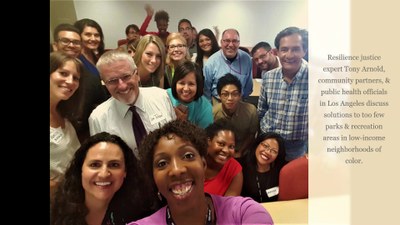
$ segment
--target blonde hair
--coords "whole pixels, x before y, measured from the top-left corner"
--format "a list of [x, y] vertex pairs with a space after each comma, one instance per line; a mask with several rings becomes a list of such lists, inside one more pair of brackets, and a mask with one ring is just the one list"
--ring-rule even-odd
[[[190, 54], [188, 48], [186, 39], [179, 33], [175, 32], [169, 34], [166, 40], [166, 47], [168, 48], [170, 42], [177, 39], [181, 41], [185, 46], [186, 44], [186, 54], [183, 60], [181, 61], [187, 60], [191, 61]], [[166, 64], [167, 64], [172, 67], [174, 67], [174, 64], [171, 59], [169, 53], [167, 53], [166, 60]]]
[[159, 66], [154, 73], [155, 74], [157, 79], [160, 80], [160, 85], [163, 85], [164, 76], [165, 58], [165, 47], [163, 41], [157, 36], [156, 36], [148, 34], [142, 37], [137, 45], [135, 56], [134, 55], [134, 60], [137, 66], [140, 66], [143, 53], [147, 46], [151, 43], [155, 44], [159, 49], [161, 57], [161, 61]]

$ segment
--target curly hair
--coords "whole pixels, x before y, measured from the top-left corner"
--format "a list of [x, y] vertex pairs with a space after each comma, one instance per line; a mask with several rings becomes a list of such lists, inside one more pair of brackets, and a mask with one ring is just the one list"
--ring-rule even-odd
[[189, 141], [195, 148], [199, 153], [200, 156], [205, 158], [207, 151], [207, 141], [205, 131], [199, 127], [188, 121], [178, 120], [174, 120], [167, 123], [162, 127], [153, 131], [147, 136], [145, 138], [142, 144], [139, 149], [140, 158], [147, 177], [149, 177], [153, 180], [152, 184], [153, 186], [153, 190], [157, 190], [154, 180], [153, 173], [153, 163], [155, 147], [158, 143], [161, 138], [165, 137], [169, 138], [171, 134], [178, 136], [185, 141]]
[[220, 131], [230, 131], [234, 134], [235, 140], [237, 140], [236, 135], [236, 130], [233, 125], [231, 121], [222, 118], [217, 120], [212, 124], [211, 124], [205, 129], [206, 133], [208, 139], [211, 140], [216, 136], [217, 136]]
[[162, 10], [158, 11], [155, 14], [155, 16], [154, 21], [156, 22], [160, 20], [166, 20], [164, 21], [169, 22], [169, 15], [166, 11]]
[[85, 191], [82, 185], [82, 166], [89, 150], [95, 145], [100, 142], [104, 142], [113, 143], [119, 146], [123, 153], [125, 162], [125, 167], [127, 175], [122, 186], [114, 195], [108, 207], [108, 212], [112, 212], [117, 219], [116, 224], [125, 224], [123, 221], [127, 222], [139, 219], [149, 215], [156, 210], [155, 198], [148, 193], [150, 187], [149, 180], [144, 177], [142, 170], [138, 161], [135, 157], [131, 149], [119, 136], [110, 134], [106, 132], [102, 132], [88, 138], [75, 153], [70, 165], [66, 171], [64, 178], [57, 190], [55, 194], [54, 201], [51, 206], [51, 211], [50, 224], [55, 225], [87, 225], [85, 218], [89, 211], [85, 203]]

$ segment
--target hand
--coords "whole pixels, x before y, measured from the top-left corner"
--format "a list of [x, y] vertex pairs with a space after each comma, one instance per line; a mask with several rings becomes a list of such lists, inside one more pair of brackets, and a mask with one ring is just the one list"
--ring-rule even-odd
[[151, 6], [150, 4], [145, 4], [145, 9], [147, 13], [147, 16], [152, 16], [154, 14], [154, 10]]
[[219, 40], [220, 31], [219, 30], [218, 26], [213, 26], [213, 27], [215, 34], [216, 39]]
[[182, 110], [177, 107], [174, 107], [175, 113], [177, 117], [177, 119], [184, 120], [188, 120], [188, 110], [185, 111], [187, 112], [180, 111]]

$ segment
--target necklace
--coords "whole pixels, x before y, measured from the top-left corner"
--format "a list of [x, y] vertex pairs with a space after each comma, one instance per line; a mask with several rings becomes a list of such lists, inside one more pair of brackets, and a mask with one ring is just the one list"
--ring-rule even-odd
[[[208, 208], [206, 216], [206, 221], [205, 225], [212, 225], [212, 212], [211, 208], [209, 204], [207, 204], [207, 208]], [[174, 222], [172, 217], [168, 206], [166, 208], [166, 219], [167, 225], [176, 225], [175, 222]]]

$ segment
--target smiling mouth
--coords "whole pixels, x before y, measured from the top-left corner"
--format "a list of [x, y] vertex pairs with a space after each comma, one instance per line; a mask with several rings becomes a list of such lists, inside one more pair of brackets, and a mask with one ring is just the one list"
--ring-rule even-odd
[[174, 196], [179, 199], [184, 199], [193, 189], [193, 181], [191, 181], [181, 184], [175, 185], [170, 189]]
[[107, 186], [111, 185], [111, 182], [95, 182], [95, 185], [105, 187], [103, 186]]

